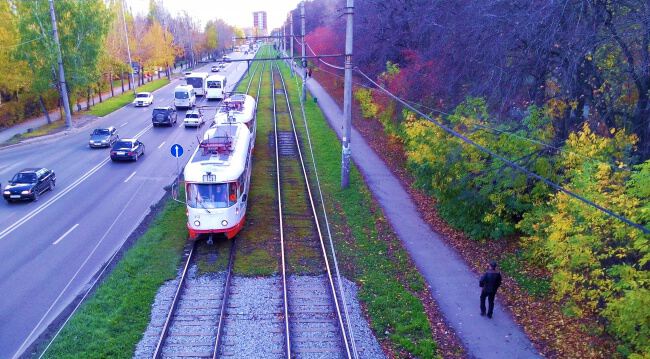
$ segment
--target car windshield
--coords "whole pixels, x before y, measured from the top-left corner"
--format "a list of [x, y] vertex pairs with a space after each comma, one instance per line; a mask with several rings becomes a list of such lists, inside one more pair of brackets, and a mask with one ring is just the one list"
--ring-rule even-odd
[[208, 81], [207, 86], [208, 84], [208, 88], [214, 88], [218, 89], [221, 88], [221, 82], [219, 81]]
[[33, 183], [37, 182], [37, 177], [35, 173], [18, 173], [13, 177], [12, 182], [17, 183]]
[[132, 148], [132, 142], [126, 141], [117, 141], [113, 147], [114, 148]]
[[180, 92], [175, 92], [175, 98], [178, 99], [188, 99], [189, 97], [189, 93], [187, 92], [182, 92], [178, 91]]
[[203, 208], [207, 209], [226, 208], [236, 203], [236, 195], [234, 200], [229, 201], [228, 194], [229, 183], [209, 184], [200, 184], [192, 183], [187, 185], [187, 204], [192, 208]]
[[186, 80], [186, 81], [188, 85], [192, 85], [195, 88], [199, 88], [203, 87], [203, 80], [202, 78], [194, 77], [188, 77]]
[[149, 97], [149, 94], [145, 93], [140, 93], [135, 96], [138, 98], [145, 98]]
[[186, 118], [199, 118], [198, 114], [191, 113], [187, 113], [189, 114], [186, 114]]
[[109, 135], [109, 130], [107, 129], [96, 129], [93, 131], [93, 135]]

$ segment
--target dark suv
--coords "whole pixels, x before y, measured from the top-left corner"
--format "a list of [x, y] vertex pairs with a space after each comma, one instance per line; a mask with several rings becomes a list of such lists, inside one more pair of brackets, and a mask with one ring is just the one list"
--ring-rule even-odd
[[41, 194], [48, 190], [53, 190], [55, 186], [56, 178], [54, 171], [44, 168], [26, 168], [16, 174], [9, 182], [3, 191], [3, 197], [9, 202], [24, 200], [30, 200], [37, 201]]
[[165, 107], [156, 107], [153, 111], [152, 118], [152, 122], [154, 127], [161, 125], [165, 125], [172, 126], [177, 123], [177, 112], [175, 108], [170, 106]]

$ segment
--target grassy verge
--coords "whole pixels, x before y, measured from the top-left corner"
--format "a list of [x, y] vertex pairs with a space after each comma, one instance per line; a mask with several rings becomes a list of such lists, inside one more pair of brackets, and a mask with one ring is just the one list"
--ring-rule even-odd
[[51, 123], [41, 126], [31, 131], [20, 134], [15, 135], [6, 142], [8, 144], [12, 144], [20, 142], [22, 140], [38, 137], [54, 133], [61, 131], [65, 129], [65, 120], [58, 120]]
[[[395, 236], [385, 234], [386, 220], [371, 195], [356, 167], [352, 168], [349, 189], [340, 190], [340, 149], [336, 135], [329, 126], [318, 106], [310, 96], [304, 104], [322, 187], [334, 229], [341, 262], [360, 286], [360, 298], [366, 307], [374, 333], [381, 340], [388, 340], [399, 353], [398, 357], [412, 357], [427, 358], [438, 357], [437, 349], [423, 304], [416, 295], [425, 289], [424, 281]], [[291, 97], [292, 108], [299, 126], [302, 122], [299, 99], [301, 89], [290, 76], [288, 67], [282, 66]], [[305, 127], [301, 124], [302, 140], [306, 141]]]
[[182, 249], [186, 241], [185, 208], [182, 204], [168, 200], [161, 212], [147, 231], [124, 256], [104, 282], [79, 310], [65, 327], [46, 354], [45, 358], [126, 358], [131, 357], [136, 346], [148, 324], [151, 308], [157, 290], [165, 281], [175, 278], [182, 254]]
[[[124, 106], [130, 104], [134, 100], [134, 96], [132, 92], [128, 92], [114, 97], [112, 97], [101, 103], [98, 103], [87, 112], [93, 115], [101, 117], [109, 114]], [[136, 92], [152, 92], [168, 84], [170, 80], [164, 79], [158, 79], [137, 88]]]

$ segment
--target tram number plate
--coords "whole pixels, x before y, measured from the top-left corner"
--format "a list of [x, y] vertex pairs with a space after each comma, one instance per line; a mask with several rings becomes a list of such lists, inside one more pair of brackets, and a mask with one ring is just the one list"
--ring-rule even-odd
[[212, 174], [204, 174], [203, 177], [203, 181], [206, 182], [216, 182], [216, 175]]

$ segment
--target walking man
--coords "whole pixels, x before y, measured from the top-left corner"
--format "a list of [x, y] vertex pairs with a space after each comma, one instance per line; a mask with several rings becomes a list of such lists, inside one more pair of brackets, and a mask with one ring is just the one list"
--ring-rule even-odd
[[480, 300], [480, 304], [481, 316], [486, 315], [485, 299], [488, 298], [488, 307], [487, 314], [488, 318], [492, 318], [494, 305], [494, 300], [497, 290], [500, 285], [502, 280], [501, 275], [496, 269], [497, 265], [495, 261], [490, 261], [488, 269], [483, 275], [480, 279], [479, 284], [482, 289]]

